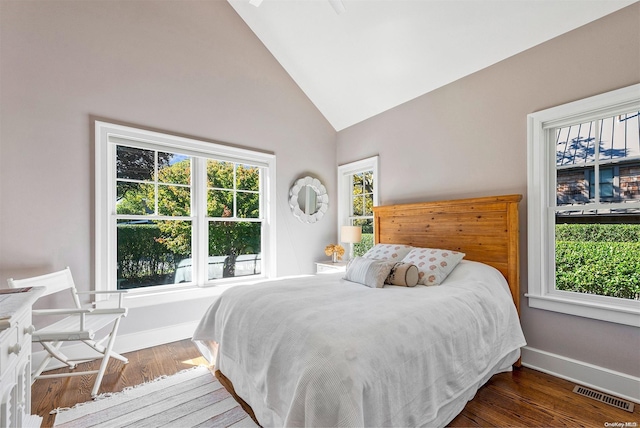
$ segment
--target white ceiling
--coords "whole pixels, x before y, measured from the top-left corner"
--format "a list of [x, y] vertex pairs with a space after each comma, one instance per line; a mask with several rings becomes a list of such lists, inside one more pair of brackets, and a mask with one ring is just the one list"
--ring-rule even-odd
[[248, 0], [227, 0], [332, 125], [338, 131], [493, 64], [633, 3], [638, 0], [343, 0], [345, 11], [338, 15], [328, 0], [265, 0], [256, 8]]

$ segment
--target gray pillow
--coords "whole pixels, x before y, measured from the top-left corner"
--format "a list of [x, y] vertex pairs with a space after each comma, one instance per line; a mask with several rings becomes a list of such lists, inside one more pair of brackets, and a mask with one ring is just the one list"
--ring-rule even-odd
[[394, 261], [384, 260], [380, 260], [358, 257], [356, 257], [349, 262], [344, 279], [350, 281], [365, 285], [372, 288], [382, 288], [386, 279], [395, 263]]

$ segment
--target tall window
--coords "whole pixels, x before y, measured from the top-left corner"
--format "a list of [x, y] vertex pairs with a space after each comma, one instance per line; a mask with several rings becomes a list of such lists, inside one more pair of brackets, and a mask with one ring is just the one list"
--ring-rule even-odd
[[529, 210], [529, 306], [621, 323], [640, 326], [640, 185], [640, 84], [616, 91], [529, 115], [529, 176], [528, 180]]
[[373, 246], [373, 207], [378, 205], [378, 156], [366, 159], [343, 165], [338, 167], [339, 197], [339, 225], [353, 225], [362, 227], [362, 241], [354, 245], [354, 256], [360, 256]]
[[96, 121], [96, 254], [97, 288], [154, 290], [233, 281], [238, 277], [253, 275], [272, 275], [275, 262], [273, 235], [273, 203], [275, 158], [271, 155]]

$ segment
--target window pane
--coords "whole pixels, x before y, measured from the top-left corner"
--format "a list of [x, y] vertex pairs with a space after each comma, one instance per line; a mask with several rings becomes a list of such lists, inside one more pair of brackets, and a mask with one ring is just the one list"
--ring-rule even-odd
[[208, 186], [211, 187], [227, 189], [234, 189], [233, 183], [234, 164], [232, 163], [213, 160], [207, 160], [207, 168]]
[[585, 204], [590, 201], [591, 195], [589, 185], [589, 181], [585, 176], [585, 169], [579, 168], [575, 170], [561, 170], [557, 171], [557, 189], [556, 193], [557, 197], [557, 205]]
[[209, 279], [252, 275], [261, 273], [261, 222], [237, 222], [231, 221], [221, 222], [211, 221], [209, 225]]
[[372, 194], [368, 194], [363, 197], [364, 207], [364, 215], [368, 216], [372, 216], [373, 214], [373, 196]]
[[154, 179], [155, 163], [155, 152], [151, 150], [140, 149], [122, 146], [116, 146], [116, 166], [117, 178], [145, 181], [150, 181]]
[[[594, 210], [583, 214], [579, 211], [558, 212], [556, 218], [555, 241], [556, 263], [556, 289], [560, 290], [637, 300], [640, 293], [640, 214], [622, 217], [611, 215], [595, 215]], [[620, 223], [613, 223], [613, 221], [624, 221]]]
[[373, 191], [373, 171], [367, 171], [363, 173], [363, 188], [365, 193], [372, 193]]
[[[594, 121], [573, 125], [556, 130], [557, 202], [560, 206], [593, 202], [608, 203], [616, 203], [640, 199], [640, 115], [636, 111]], [[595, 163], [598, 163], [600, 195], [595, 195]], [[599, 157], [595, 159], [596, 141], [598, 145]]]
[[619, 196], [622, 201], [634, 200], [640, 200], [640, 161], [619, 166]]
[[[599, 172], [600, 176], [599, 184], [600, 188], [600, 202], [612, 202], [614, 197], [614, 168], [600, 168]], [[592, 168], [588, 170], [589, 184], [589, 197], [592, 201], [595, 200], [595, 172]]]
[[607, 118], [600, 121], [601, 130], [600, 137], [600, 155], [599, 159], [603, 161], [627, 158], [636, 156], [640, 156], [639, 117], [637, 112], [629, 112], [629, 113]]
[[614, 178], [613, 174], [614, 174], [613, 168], [600, 168], [600, 197], [603, 198], [609, 198], [609, 199], [614, 197]]
[[158, 215], [177, 216], [190, 216], [191, 195], [190, 187], [164, 185], [158, 185]]
[[207, 215], [211, 217], [233, 217], [233, 191], [213, 190], [208, 191], [207, 210]]
[[155, 186], [152, 184], [147, 184], [128, 182], [117, 181], [117, 191], [116, 210], [117, 214], [140, 215], [144, 215], [155, 214]]
[[166, 163], [159, 164], [158, 177], [158, 182], [165, 183], [190, 185], [191, 181], [191, 163], [190, 158], [184, 155], [160, 152], [158, 153], [159, 159], [167, 159]]
[[260, 216], [259, 208], [260, 204], [259, 193], [237, 192], [237, 217], [242, 218], [259, 218]]
[[362, 196], [354, 196], [352, 200], [352, 205], [353, 215], [356, 216], [360, 216], [364, 215], [364, 197]]
[[359, 219], [355, 219], [351, 221], [351, 224], [355, 226], [362, 226], [362, 238], [360, 243], [354, 244], [354, 256], [361, 256], [373, 247], [374, 243], [373, 226], [373, 218], [363, 218]]
[[578, 124], [556, 130], [556, 165], [559, 166], [583, 164], [587, 162], [592, 162], [595, 158], [595, 122], [586, 122], [588, 123]]
[[119, 220], [117, 226], [117, 289], [123, 289], [143, 287], [190, 281], [191, 277], [191, 221], [168, 221], [146, 222]]
[[260, 173], [259, 168], [247, 165], [237, 165], [236, 173], [236, 177], [237, 189], [242, 190], [259, 191], [259, 181]]
[[360, 173], [358, 174], [354, 174], [353, 176], [353, 180], [352, 195], [361, 195], [363, 192], [363, 187], [364, 173]]

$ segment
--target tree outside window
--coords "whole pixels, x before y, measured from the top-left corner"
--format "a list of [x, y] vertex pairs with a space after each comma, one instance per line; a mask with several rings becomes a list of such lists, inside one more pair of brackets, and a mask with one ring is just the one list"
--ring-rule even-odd
[[[119, 288], [136, 288], [191, 281], [193, 274], [192, 246], [193, 224], [192, 166], [195, 157], [173, 153], [122, 146], [117, 146], [116, 155], [117, 270]], [[206, 163], [206, 205], [208, 252], [208, 280], [261, 273], [260, 167], [208, 159]]]

